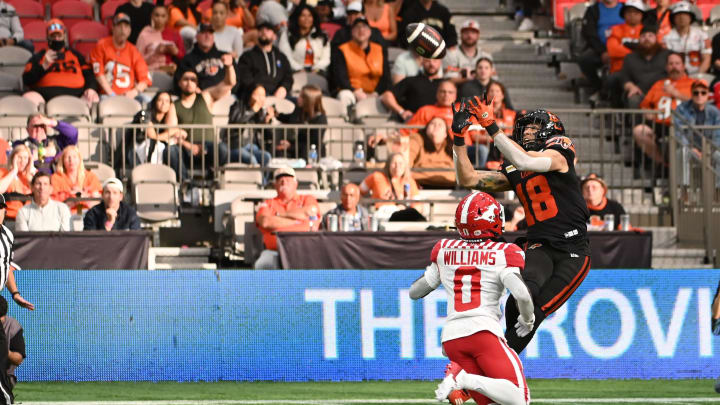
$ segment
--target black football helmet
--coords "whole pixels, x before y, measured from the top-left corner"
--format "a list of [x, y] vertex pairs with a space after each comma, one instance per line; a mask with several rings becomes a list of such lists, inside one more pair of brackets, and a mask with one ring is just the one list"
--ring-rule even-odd
[[[538, 151], [542, 149], [548, 139], [558, 136], [564, 136], [565, 132], [563, 124], [556, 115], [543, 109], [538, 109], [520, 116], [515, 122], [513, 132], [513, 140], [520, 145], [527, 151]], [[536, 133], [535, 138], [527, 141], [523, 141], [523, 135], [527, 126], [533, 124], [539, 125], [539, 129]]]

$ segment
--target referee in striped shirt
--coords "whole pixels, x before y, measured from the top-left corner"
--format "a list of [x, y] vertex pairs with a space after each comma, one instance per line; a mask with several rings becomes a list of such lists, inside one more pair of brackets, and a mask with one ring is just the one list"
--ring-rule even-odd
[[[0, 290], [6, 286], [14, 301], [19, 305], [29, 310], [34, 310], [34, 305], [23, 298], [20, 294], [17, 287], [13, 271], [17, 266], [12, 262], [14, 237], [11, 231], [3, 224], [5, 217], [7, 205], [4, 196], [0, 193]], [[9, 364], [8, 341], [3, 328], [0, 328], [0, 404], [10, 404], [14, 403], [14, 397], [7, 373], [7, 369]]]

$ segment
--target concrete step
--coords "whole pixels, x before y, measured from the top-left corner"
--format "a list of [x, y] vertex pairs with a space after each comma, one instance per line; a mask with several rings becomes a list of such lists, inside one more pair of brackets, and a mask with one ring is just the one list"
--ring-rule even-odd
[[701, 249], [664, 248], [653, 249], [652, 268], [710, 268], [711, 266], [704, 263], [705, 261], [705, 251]]
[[156, 264], [153, 270], [199, 270], [197, 269], [206, 270], [216, 270], [218, 266], [214, 263], [190, 263], [176, 264], [160, 263], [156, 263]]
[[452, 14], [463, 13], [462, 14], [495, 12], [502, 10], [499, 0], [441, 0], [439, 2], [449, 8]]
[[216, 269], [215, 263], [208, 263], [211, 252], [211, 248], [201, 247], [151, 247], [149, 253], [148, 267], [152, 270], [159, 269]]
[[205, 263], [209, 262], [209, 256], [156, 256], [155, 260], [157, 264], [184, 264], [201, 263]]
[[451, 16], [451, 21], [456, 27], [458, 31], [464, 22], [469, 19], [476, 21], [479, 25], [481, 30], [480, 34], [480, 38], [486, 38], [485, 33], [489, 30], [514, 30], [516, 27], [515, 22], [506, 15], [456, 15]]
[[677, 242], [677, 229], [674, 227], [645, 227], [644, 230], [653, 232], [653, 249], [667, 249], [673, 247]]

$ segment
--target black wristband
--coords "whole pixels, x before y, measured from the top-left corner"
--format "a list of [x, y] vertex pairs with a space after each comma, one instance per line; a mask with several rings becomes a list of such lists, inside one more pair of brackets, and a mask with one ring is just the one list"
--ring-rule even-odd
[[465, 139], [463, 136], [459, 136], [455, 135], [454, 137], [453, 135], [453, 141], [455, 146], [465, 146]]
[[500, 131], [498, 125], [493, 121], [489, 126], [485, 127], [486, 130], [490, 136], [492, 136], [498, 132]]
[[14, 299], [15, 294], [16, 295], [19, 295], [20, 294], [19, 291], [14, 291], [16, 292], [12, 292], [11, 295]]

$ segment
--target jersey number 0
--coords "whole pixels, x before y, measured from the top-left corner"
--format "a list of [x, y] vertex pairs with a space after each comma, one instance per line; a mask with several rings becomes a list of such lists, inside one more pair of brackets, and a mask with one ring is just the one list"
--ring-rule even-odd
[[516, 192], [525, 210], [527, 225], [531, 226], [536, 222], [541, 222], [556, 216], [558, 212], [557, 206], [554, 198], [552, 194], [548, 183], [546, 177], [541, 175], [532, 178], [525, 183], [525, 189], [530, 201], [529, 205], [525, 194], [522, 189], [522, 184], [516, 184]]
[[459, 268], [455, 271], [454, 280], [454, 309], [459, 312], [470, 310], [481, 306], [481, 270], [472, 266], [464, 266]]

